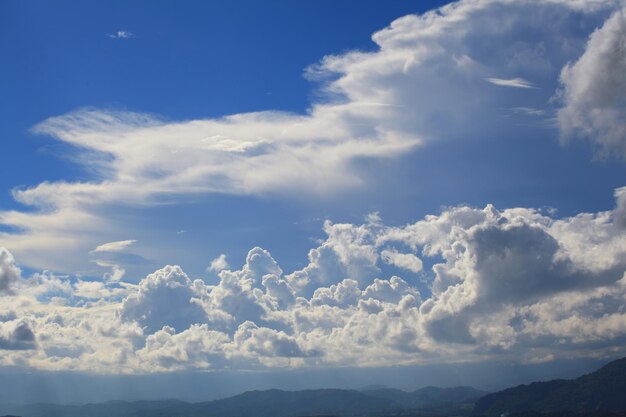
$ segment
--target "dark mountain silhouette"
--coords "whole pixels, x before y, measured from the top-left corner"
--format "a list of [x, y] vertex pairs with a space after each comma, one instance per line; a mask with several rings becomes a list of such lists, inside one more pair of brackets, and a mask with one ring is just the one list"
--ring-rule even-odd
[[526, 385], [522, 385], [487, 395], [477, 401], [474, 410], [476, 414], [492, 416], [532, 411], [544, 413], [566, 411], [580, 413], [612, 411], [617, 412], [626, 411], [626, 357], [609, 363], [597, 371], [572, 380], [556, 380], [545, 382], [537, 382]]

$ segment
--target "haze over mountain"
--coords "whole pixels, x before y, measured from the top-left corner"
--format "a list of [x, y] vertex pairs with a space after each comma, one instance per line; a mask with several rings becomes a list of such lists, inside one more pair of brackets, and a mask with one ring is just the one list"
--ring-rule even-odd
[[261, 391], [249, 391], [229, 398], [207, 402], [189, 403], [176, 400], [123, 402], [119, 401], [82, 405], [66, 405], [38, 404], [17, 406], [0, 405], [0, 413], [11, 413], [26, 417], [168, 417], [174, 415], [182, 417], [222, 417], [229, 416], [252, 417], [286, 417], [322, 415], [355, 416], [377, 414], [388, 414], [408, 410], [422, 410], [426, 412], [454, 410], [470, 410], [475, 400], [485, 393], [469, 387], [443, 388], [428, 387], [412, 392], [384, 389], [362, 391], [329, 389], [294, 391], [271, 390]]
[[250, 391], [227, 398], [205, 402], [191, 403], [175, 400], [123, 402], [117, 401], [96, 404], [74, 405], [37, 404], [23, 405], [0, 404], [0, 413], [17, 414], [23, 417], [245, 417], [289, 417], [326, 415], [331, 416], [389, 416], [394, 415], [419, 416], [472, 415], [481, 416], [522, 415], [526, 412], [550, 413], [563, 412], [602, 416], [612, 412], [626, 412], [626, 357], [612, 362], [596, 371], [572, 380], [556, 380], [545, 382], [536, 382], [489, 394], [470, 387], [454, 387], [448, 388], [426, 387], [410, 392], [383, 387], [366, 387], [361, 391], [353, 390], [327, 389], [292, 391], [276, 390]]

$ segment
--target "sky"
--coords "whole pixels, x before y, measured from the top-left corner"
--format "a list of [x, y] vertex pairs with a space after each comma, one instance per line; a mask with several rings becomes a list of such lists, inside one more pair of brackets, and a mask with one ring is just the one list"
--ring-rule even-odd
[[[242, 373], [255, 372], [258, 388], [293, 382], [306, 372], [318, 386], [342, 379], [385, 379], [407, 388], [427, 384], [428, 369], [458, 369], [440, 385], [471, 384], [471, 376], [492, 375], [494, 387], [527, 380], [503, 377], [512, 367], [528, 369], [527, 378], [569, 375], [625, 354], [626, 326], [626, 102], [626, 4], [617, 0], [463, 0], [451, 3], [422, 1], [320, 1], [58, 2], [8, 0], [0, 3], [0, 103], [3, 168], [0, 189], [0, 381], [37, 375], [47, 381], [130, 381], [135, 377], [159, 382], [162, 395], [197, 399], [206, 393], [185, 395], [180, 375], [207, 380], [231, 371], [233, 389], [244, 388]], [[108, 392], [50, 397], [60, 401], [111, 399], [121, 394]]]

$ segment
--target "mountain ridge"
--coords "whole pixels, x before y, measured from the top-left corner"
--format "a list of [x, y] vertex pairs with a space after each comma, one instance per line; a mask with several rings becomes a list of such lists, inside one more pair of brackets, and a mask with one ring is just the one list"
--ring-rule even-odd
[[535, 412], [545, 413], [567, 411], [578, 413], [582, 412], [603, 411], [621, 412], [626, 410], [626, 357], [608, 363], [596, 371], [586, 374], [574, 379], [559, 379], [543, 382], [536, 382], [520, 385], [486, 395], [477, 401], [474, 408], [476, 414], [492, 416], [508, 413]]

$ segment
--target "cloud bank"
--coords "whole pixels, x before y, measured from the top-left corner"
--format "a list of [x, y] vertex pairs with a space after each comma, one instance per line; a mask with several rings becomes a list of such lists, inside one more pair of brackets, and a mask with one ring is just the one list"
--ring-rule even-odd
[[[500, 359], [527, 362], [583, 356], [606, 357], [623, 355], [626, 336], [626, 237], [623, 219], [625, 204], [623, 189], [617, 190], [615, 210], [556, 219], [531, 208], [454, 207], [401, 227], [388, 227], [374, 214], [361, 225], [325, 223], [326, 240], [308, 253], [309, 263], [303, 268], [286, 274], [267, 250], [253, 247], [240, 270], [221, 270], [217, 285], [191, 278], [178, 266], [166, 266], [147, 276], [137, 286], [121, 282], [97, 283], [90, 289], [87, 282], [43, 273], [17, 282], [15, 293], [1, 298], [0, 349], [6, 350], [0, 364], [109, 373], [145, 373], [197, 369], [257, 369], [324, 366], [378, 366]], [[381, 268], [393, 261], [401, 275], [383, 275]]]

